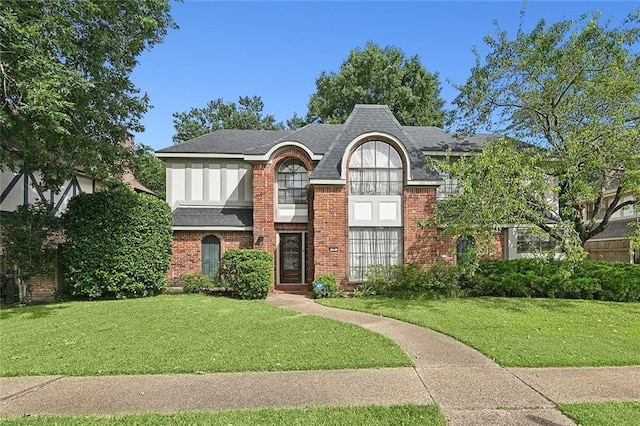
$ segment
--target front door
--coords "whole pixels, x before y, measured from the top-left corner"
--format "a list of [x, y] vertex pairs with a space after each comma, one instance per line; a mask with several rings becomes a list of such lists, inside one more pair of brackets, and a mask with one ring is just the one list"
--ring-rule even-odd
[[279, 255], [280, 261], [280, 284], [299, 284], [303, 283], [302, 273], [303, 269], [302, 233], [282, 233], [280, 236]]

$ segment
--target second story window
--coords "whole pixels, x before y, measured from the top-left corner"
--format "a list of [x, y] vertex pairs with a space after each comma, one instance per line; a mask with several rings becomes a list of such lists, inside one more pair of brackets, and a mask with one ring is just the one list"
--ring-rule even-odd
[[278, 204], [308, 204], [308, 192], [307, 188], [308, 184], [307, 171], [305, 167], [299, 160], [291, 158], [283, 161], [278, 167], [277, 172], [278, 196]]
[[349, 165], [349, 180], [350, 194], [355, 195], [397, 195], [402, 194], [403, 165], [400, 157], [398, 153], [392, 146], [387, 143], [379, 141], [372, 141], [365, 143], [357, 148], [351, 157]]

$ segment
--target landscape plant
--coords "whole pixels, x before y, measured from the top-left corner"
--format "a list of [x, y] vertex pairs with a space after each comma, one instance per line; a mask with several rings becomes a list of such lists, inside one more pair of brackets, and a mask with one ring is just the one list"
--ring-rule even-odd
[[387, 266], [375, 265], [371, 268], [366, 280], [356, 294], [362, 296], [383, 295], [392, 297], [409, 298], [426, 298], [455, 297], [461, 295], [459, 283], [460, 276], [458, 268], [453, 265], [437, 263], [427, 267], [416, 264], [403, 264]]
[[146, 296], [159, 293], [165, 288], [171, 253], [172, 235], [172, 218], [170, 208], [164, 201], [149, 195], [136, 193], [126, 188], [103, 190], [90, 194], [82, 193], [70, 199], [63, 220], [67, 241], [62, 251], [62, 262], [65, 267], [65, 283], [71, 295], [75, 297], [95, 299], [104, 297], [117, 298]]
[[344, 292], [340, 289], [336, 279], [333, 274], [328, 273], [317, 276], [313, 283], [313, 287], [312, 291], [315, 298], [338, 297], [344, 296]]
[[25, 302], [28, 294], [28, 282], [30, 278], [37, 276], [52, 277], [55, 271], [56, 263], [56, 250], [61, 238], [60, 219], [52, 214], [53, 206], [49, 203], [41, 201], [34, 204], [23, 205], [17, 206], [15, 211], [3, 217], [0, 223], [0, 240], [3, 250], [2, 259], [8, 270], [8, 274], [13, 275], [18, 285], [20, 302]]
[[222, 284], [226, 287], [237, 297], [241, 299], [262, 299], [266, 298], [270, 291], [273, 280], [273, 255], [263, 250], [251, 249], [233, 249], [225, 251], [221, 258], [220, 275]]
[[[640, 301], [640, 265], [615, 262], [582, 261], [568, 266], [567, 261], [543, 261], [536, 259], [484, 259], [479, 262], [479, 266], [474, 275], [466, 282], [464, 290], [467, 295], [472, 296], [533, 297], [567, 298], [574, 299], [592, 299], [625, 302]], [[572, 274], [568, 276], [565, 272], [571, 266]]]
[[221, 287], [220, 279], [218, 274], [210, 275], [206, 275], [201, 272], [197, 272], [192, 274], [184, 274], [180, 275], [180, 280], [182, 284], [183, 293], [196, 293], [209, 291]]

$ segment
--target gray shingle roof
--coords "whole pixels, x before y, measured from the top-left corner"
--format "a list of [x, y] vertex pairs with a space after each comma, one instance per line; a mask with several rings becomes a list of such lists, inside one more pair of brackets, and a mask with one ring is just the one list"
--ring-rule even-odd
[[604, 231], [591, 238], [591, 240], [595, 240], [609, 238], [623, 238], [630, 234], [634, 229], [633, 227], [629, 225], [637, 220], [636, 218], [628, 218], [630, 219], [611, 220], [607, 226]]
[[412, 165], [412, 176], [414, 180], [436, 180], [441, 178], [437, 172], [424, 169], [424, 157], [422, 153], [407, 134], [386, 105], [356, 105], [353, 111], [343, 126], [344, 128], [335, 141], [328, 152], [323, 158], [313, 172], [312, 179], [339, 179], [341, 174], [341, 161], [347, 147], [354, 139], [363, 134], [375, 131], [392, 135], [402, 143], [409, 154]]
[[297, 142], [303, 144], [315, 154], [322, 155], [326, 153], [336, 136], [342, 129], [342, 125], [314, 124], [309, 124], [292, 133], [288, 133], [281, 137], [264, 145], [254, 147], [247, 150], [245, 154], [265, 154], [274, 146], [280, 143], [287, 142]]
[[178, 207], [173, 212], [173, 218], [174, 226], [201, 227], [213, 226], [230, 227], [249, 227], [253, 226], [253, 212], [252, 208], [208, 207]]
[[305, 146], [315, 155], [321, 155], [322, 159], [316, 167], [312, 175], [312, 179], [327, 180], [336, 180], [341, 178], [342, 160], [346, 148], [354, 140], [365, 133], [376, 132], [391, 135], [401, 143], [409, 154], [412, 167], [411, 172], [412, 180], [439, 180], [441, 176], [435, 171], [426, 169], [423, 151], [442, 151], [467, 152], [479, 150], [492, 135], [479, 135], [458, 139], [441, 129], [433, 127], [401, 126], [390, 110], [386, 105], [356, 105], [344, 125], [310, 124], [294, 132], [257, 130], [219, 130], [167, 148], [156, 151], [161, 154], [220, 154], [265, 155], [275, 146], [284, 142], [296, 142]]
[[446, 132], [442, 129], [430, 126], [429, 127], [403, 126], [403, 129], [422, 151], [445, 151], [450, 150], [460, 152], [468, 152], [479, 151], [486, 143], [488, 139], [496, 138], [496, 135], [486, 134], [478, 134], [471, 136], [461, 138], [457, 138], [452, 134]]
[[254, 130], [238, 130], [226, 129], [212, 132], [173, 146], [159, 150], [158, 153], [209, 153], [232, 154], [244, 154], [249, 150], [255, 147], [270, 144], [290, 133], [284, 131]]

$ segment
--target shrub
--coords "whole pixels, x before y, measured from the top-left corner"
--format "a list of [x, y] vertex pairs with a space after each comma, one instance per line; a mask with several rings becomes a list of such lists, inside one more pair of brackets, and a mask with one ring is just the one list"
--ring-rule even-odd
[[221, 262], [221, 281], [224, 286], [228, 287], [235, 296], [241, 299], [265, 299], [269, 293], [273, 279], [273, 255], [263, 250], [249, 249], [233, 249], [227, 251], [222, 255]]
[[430, 298], [456, 296], [460, 294], [458, 269], [454, 266], [443, 264], [434, 264], [424, 270], [422, 266], [415, 264], [385, 266], [373, 266], [357, 295], [385, 295], [399, 297], [413, 297], [418, 295]]
[[479, 267], [474, 276], [469, 279], [464, 291], [471, 296], [541, 297], [591, 299], [614, 301], [640, 301], [640, 265], [609, 262], [584, 261], [572, 267], [564, 261], [541, 261], [533, 259], [525, 259], [507, 260], [503, 259], [493, 260], [480, 260]]
[[61, 260], [66, 269], [65, 282], [72, 296], [94, 298], [114, 297], [119, 298], [145, 296], [161, 292], [165, 288], [171, 253], [172, 233], [172, 217], [168, 205], [163, 201], [152, 196], [136, 193], [125, 188], [111, 191], [100, 191], [92, 194], [82, 193], [70, 200], [63, 221], [68, 241], [62, 249]]
[[313, 286], [313, 292], [314, 298], [344, 297], [344, 293], [339, 287], [336, 279], [333, 274], [322, 274], [317, 277], [314, 281]]
[[220, 287], [220, 281], [218, 275], [205, 275], [200, 272], [192, 274], [184, 274], [180, 275], [180, 280], [182, 284], [183, 293], [198, 293], [204, 291], [208, 291]]
[[381, 265], [372, 265], [369, 270], [366, 281], [360, 285], [354, 294], [357, 297], [363, 297], [388, 294], [387, 293], [391, 285], [390, 276], [390, 271], [388, 267], [384, 267]]

